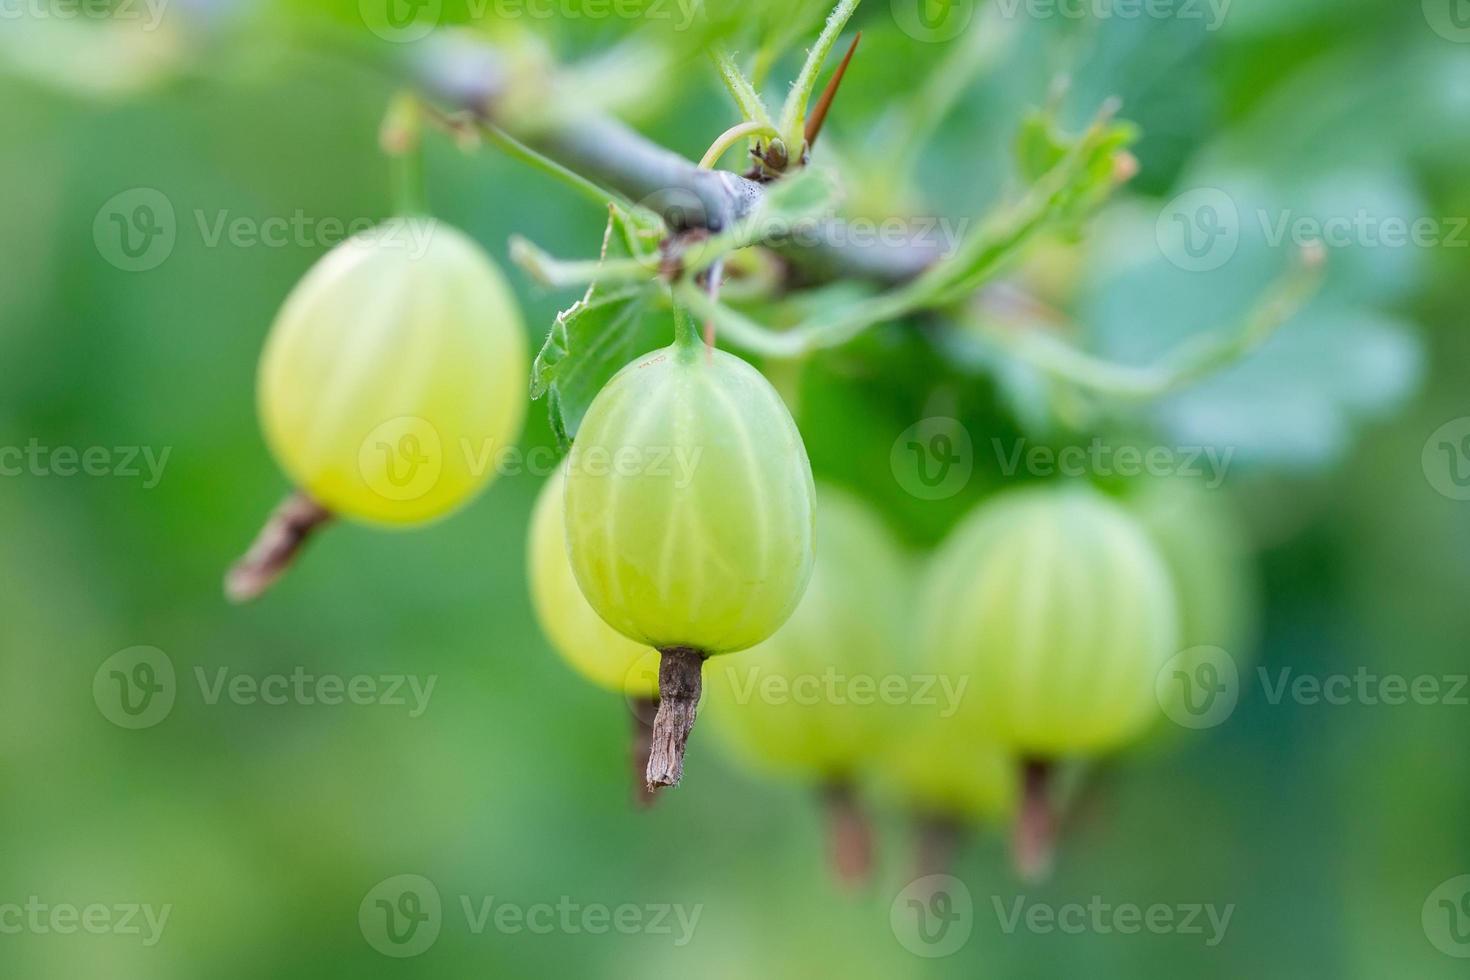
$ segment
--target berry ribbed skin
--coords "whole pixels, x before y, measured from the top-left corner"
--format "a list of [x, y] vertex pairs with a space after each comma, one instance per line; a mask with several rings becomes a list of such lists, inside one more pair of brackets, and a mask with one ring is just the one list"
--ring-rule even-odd
[[708, 655], [748, 648], [771, 636], [792, 613], [806, 588], [813, 561], [814, 487], [805, 448], [789, 412], [765, 377], [740, 358], [685, 341], [655, 352], [621, 370], [593, 400], [577, 433], [566, 484], [566, 520], [573, 570], [585, 597], [604, 620], [634, 641], [663, 650], [680, 647]]
[[344, 242], [318, 262], [294, 289], [276, 318], [263, 355], [258, 380], [259, 411], [269, 447], [298, 488], [331, 512], [369, 522], [392, 525], [416, 524], [441, 517], [469, 500], [494, 477], [494, 455], [517, 438], [523, 421], [528, 360], [524, 331], [513, 295], [492, 260], [467, 236], [441, 223], [420, 219], [392, 219], [366, 235]]
[[717, 730], [736, 755], [755, 767], [813, 779], [832, 780], [852, 777], [877, 753], [896, 722], [900, 707], [882, 701], [875, 692], [884, 679], [909, 675], [902, 649], [908, 561], [880, 520], [864, 503], [831, 488], [819, 487], [815, 569], [805, 594], [791, 618], [772, 636], [741, 657], [710, 666], [711, 714]]
[[1021, 756], [1038, 759], [1106, 752], [1138, 736], [1160, 711], [1155, 696], [1155, 676], [1179, 644], [1176, 598], [1165, 564], [1137, 521], [1119, 506], [1088, 487], [1056, 485], [1007, 493], [981, 506], [956, 529], [937, 554], [928, 576], [923, 617], [925, 642], [932, 663], [955, 676], [972, 675], [971, 689], [960, 710], [966, 721]]
[[600, 687], [636, 698], [657, 698], [658, 651], [632, 641], [607, 625], [588, 604], [573, 576], [567, 552], [564, 517], [564, 490], [566, 465], [565, 460], [544, 485], [533, 510], [528, 543], [528, 577], [537, 618], [556, 651], [581, 675]]
[[703, 346], [685, 326], [675, 343], [625, 367], [599, 392], [585, 414], [569, 460], [565, 512], [570, 558], [578, 585], [597, 615], [625, 636], [660, 650], [659, 703], [653, 726], [646, 777], [648, 789], [678, 784], [682, 776], [684, 751], [702, 693], [702, 663], [709, 655], [746, 649], [768, 638], [788, 619], [805, 591], [813, 564], [814, 488], [805, 448], [788, 410], [765, 377], [739, 358]]

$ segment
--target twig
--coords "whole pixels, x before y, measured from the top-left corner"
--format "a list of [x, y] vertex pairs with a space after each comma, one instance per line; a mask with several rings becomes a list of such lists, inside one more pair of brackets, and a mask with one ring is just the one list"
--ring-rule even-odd
[[923, 812], [915, 815], [916, 856], [915, 861], [915, 878], [951, 873], [957, 856], [965, 837], [965, 828], [961, 821], [949, 813]]
[[658, 697], [637, 697], [630, 699], [632, 719], [631, 754], [634, 781], [633, 798], [635, 805], [642, 809], [652, 806], [657, 797], [647, 784], [646, 777], [651, 751], [653, 728], [659, 704]]
[[827, 783], [822, 790], [822, 797], [827, 819], [829, 851], [833, 869], [839, 882], [846, 886], [857, 886], [867, 880], [872, 871], [873, 855], [872, 827], [850, 780], [843, 779]]
[[702, 687], [702, 665], [705, 658], [701, 651], [685, 647], [674, 647], [661, 650], [659, 678], [660, 701], [653, 727], [646, 779], [650, 793], [663, 786], [676, 786], [682, 778], [685, 749], [689, 735], [695, 723]]
[[332, 514], [300, 490], [289, 495], [270, 516], [248, 551], [227, 573], [224, 586], [225, 595], [231, 602], [242, 603], [256, 598], [265, 592], [291, 565], [309, 537], [317, 530], [332, 519]]
[[1028, 759], [1022, 763], [1022, 798], [1014, 830], [1012, 855], [1016, 871], [1023, 881], [1034, 883], [1045, 879], [1050, 873], [1054, 858], [1057, 818], [1051, 798], [1052, 764], [1046, 760]]

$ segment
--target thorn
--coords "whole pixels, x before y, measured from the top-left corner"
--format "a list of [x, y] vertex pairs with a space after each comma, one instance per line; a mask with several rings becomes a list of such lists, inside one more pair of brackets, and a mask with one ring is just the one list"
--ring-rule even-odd
[[846, 53], [831, 77], [806, 122], [804, 135], [808, 147], [813, 146], [822, 127], [830, 107], [863, 33], [858, 32]]

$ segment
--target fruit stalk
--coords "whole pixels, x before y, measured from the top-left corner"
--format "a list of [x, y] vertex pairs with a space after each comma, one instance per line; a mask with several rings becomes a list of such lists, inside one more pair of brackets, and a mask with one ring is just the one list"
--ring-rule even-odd
[[660, 650], [659, 690], [660, 696], [658, 709], [654, 721], [646, 777], [647, 788], [651, 793], [660, 787], [677, 785], [682, 778], [684, 753], [689, 735], [694, 725], [702, 687], [702, 665], [705, 657], [701, 651], [686, 647], [673, 647]]
[[634, 781], [633, 799], [636, 806], [646, 809], [655, 802], [656, 796], [649, 786], [646, 779], [652, 747], [653, 728], [660, 702], [658, 698], [635, 697], [630, 700], [632, 712], [632, 727], [631, 752]]
[[1050, 798], [1053, 768], [1049, 761], [1033, 758], [1022, 762], [1022, 797], [1015, 826], [1013, 842], [1013, 859], [1018, 875], [1027, 882], [1036, 882], [1046, 878], [1052, 868], [1056, 835], [1056, 814]]
[[846, 886], [857, 886], [868, 878], [872, 867], [873, 851], [871, 825], [849, 780], [834, 780], [823, 787], [822, 796], [828, 823], [828, 840], [833, 868], [839, 881]]
[[230, 602], [241, 603], [252, 600], [264, 593], [290, 566], [309, 537], [332, 519], [333, 515], [309, 496], [298, 490], [289, 494], [270, 516], [248, 551], [228, 572], [225, 579], [225, 593]]
[[965, 835], [962, 822], [950, 814], [934, 812], [916, 814], [915, 825], [917, 843], [915, 877], [920, 878], [950, 873]]

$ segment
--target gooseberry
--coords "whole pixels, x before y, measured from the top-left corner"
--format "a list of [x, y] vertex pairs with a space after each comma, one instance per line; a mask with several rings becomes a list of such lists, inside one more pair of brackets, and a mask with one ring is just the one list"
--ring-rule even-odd
[[[639, 790], [644, 787], [643, 775], [647, 766], [648, 732], [657, 703], [658, 652], [629, 639], [606, 624], [589, 605], [574, 578], [567, 552], [564, 516], [564, 491], [566, 464], [565, 459], [543, 486], [532, 512], [528, 543], [527, 570], [536, 617], [556, 653], [583, 678], [606, 690], [625, 695], [634, 713], [634, 762]], [[637, 799], [647, 802], [642, 792]]]
[[648, 772], [649, 786], [676, 785], [681, 776], [683, 751], [699, 700], [703, 659], [712, 655], [749, 648], [772, 635], [792, 613], [805, 590], [813, 562], [814, 487], [805, 448], [790, 414], [769, 382], [744, 360], [706, 346], [687, 336], [622, 368], [594, 398], [575, 438], [566, 483], [566, 528], [574, 576], [593, 609], [624, 636], [660, 651], [660, 702]]

